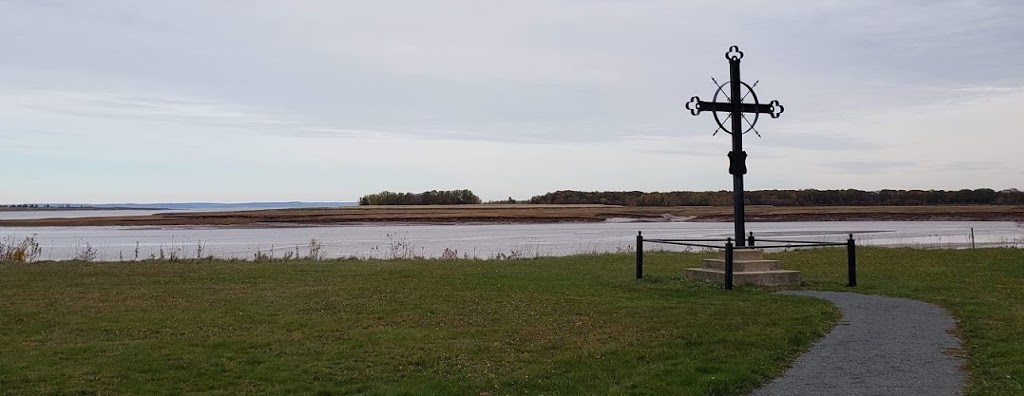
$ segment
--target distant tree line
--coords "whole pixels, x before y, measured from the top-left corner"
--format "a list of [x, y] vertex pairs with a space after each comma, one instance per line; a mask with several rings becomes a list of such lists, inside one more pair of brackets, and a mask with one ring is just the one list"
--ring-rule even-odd
[[[953, 191], [935, 190], [893, 190], [865, 191], [853, 189], [839, 190], [771, 190], [751, 191], [745, 192], [745, 203], [752, 205], [800, 206], [838, 206], [842, 205], [857, 206], [886, 205], [942, 205], [993, 204], [1020, 205], [1024, 204], [1024, 193], [1016, 189], [1010, 189], [997, 192], [991, 189], [966, 189]], [[530, 204], [602, 204], [632, 206], [731, 206], [733, 201], [733, 193], [729, 191], [718, 191], [696, 192], [687, 191], [671, 192], [585, 192], [565, 190], [532, 197]]]
[[470, 190], [465, 189], [461, 190], [439, 191], [434, 190], [421, 193], [400, 193], [385, 191], [379, 193], [366, 195], [359, 199], [359, 205], [443, 205], [466, 204], [477, 204], [481, 203], [481, 199]]

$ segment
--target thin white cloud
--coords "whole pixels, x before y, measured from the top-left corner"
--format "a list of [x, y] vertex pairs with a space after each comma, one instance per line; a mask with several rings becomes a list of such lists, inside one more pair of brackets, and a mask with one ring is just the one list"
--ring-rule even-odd
[[0, 101], [7, 104], [7, 111], [22, 110], [41, 113], [54, 117], [66, 116], [120, 120], [152, 120], [170, 122], [199, 123], [211, 125], [266, 125], [275, 126], [297, 124], [293, 121], [287, 121], [269, 116], [263, 111], [235, 106], [227, 106], [191, 98], [118, 93], [113, 92], [40, 90], [7, 93]]

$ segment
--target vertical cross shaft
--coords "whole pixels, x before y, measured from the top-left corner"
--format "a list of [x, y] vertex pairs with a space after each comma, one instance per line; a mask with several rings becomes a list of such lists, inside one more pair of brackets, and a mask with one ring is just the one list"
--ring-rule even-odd
[[732, 148], [729, 159], [736, 165], [733, 170], [734, 194], [734, 214], [735, 240], [737, 246], [745, 246], [745, 227], [744, 194], [743, 174], [745, 170], [745, 155], [743, 151], [742, 138], [743, 133], [741, 84], [740, 73], [740, 61], [738, 57], [729, 58], [730, 68], [730, 99], [732, 106], [731, 114]]

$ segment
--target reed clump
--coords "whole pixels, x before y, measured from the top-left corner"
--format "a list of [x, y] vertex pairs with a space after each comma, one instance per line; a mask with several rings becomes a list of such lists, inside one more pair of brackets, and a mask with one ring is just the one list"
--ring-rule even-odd
[[19, 241], [11, 236], [6, 237], [0, 241], [0, 262], [29, 263], [38, 260], [42, 252], [41, 246], [36, 239], [36, 234]]

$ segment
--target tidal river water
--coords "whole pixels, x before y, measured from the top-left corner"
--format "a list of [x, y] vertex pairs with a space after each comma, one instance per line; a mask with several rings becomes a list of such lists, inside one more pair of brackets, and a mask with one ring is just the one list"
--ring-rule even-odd
[[[34, 236], [42, 247], [42, 260], [61, 260], [91, 254], [95, 260], [130, 260], [160, 257], [194, 258], [198, 255], [222, 258], [252, 258], [258, 253], [279, 258], [289, 254], [303, 256], [309, 255], [311, 240], [315, 239], [326, 257], [386, 258], [419, 256], [439, 257], [445, 254], [477, 258], [553, 256], [594, 253], [633, 251], [637, 232], [642, 231], [647, 238], [724, 238], [732, 236], [732, 224], [713, 222], [630, 222], [622, 220], [596, 223], [518, 224], [376, 224], [320, 226], [230, 227], [0, 227], [0, 240], [12, 241]], [[762, 238], [842, 242], [851, 232], [859, 245], [892, 246], [909, 246], [927, 248], [966, 248], [974, 244], [979, 247], [1003, 246], [1024, 247], [1024, 224], [1012, 222], [890, 221], [838, 222], [748, 222], [747, 229]], [[686, 248], [667, 245], [647, 245], [646, 249], [682, 250]]]

